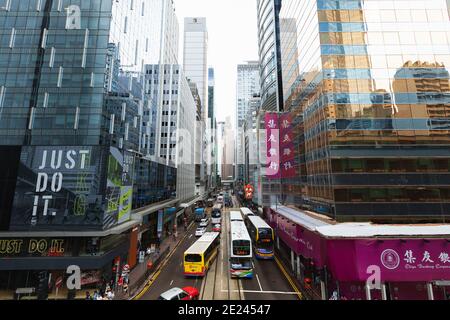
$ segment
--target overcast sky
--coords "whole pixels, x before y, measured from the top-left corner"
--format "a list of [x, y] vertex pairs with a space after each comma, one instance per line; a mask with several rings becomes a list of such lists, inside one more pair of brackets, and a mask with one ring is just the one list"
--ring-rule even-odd
[[182, 63], [183, 32], [184, 17], [206, 17], [209, 35], [209, 59], [208, 64], [215, 68], [216, 84], [216, 109], [218, 121], [224, 121], [226, 116], [231, 116], [234, 122], [235, 111], [237, 68], [237, 64], [250, 60], [258, 60], [258, 55], [256, 5], [256, 0], [174, 0], [176, 10], [180, 25], [180, 63]]

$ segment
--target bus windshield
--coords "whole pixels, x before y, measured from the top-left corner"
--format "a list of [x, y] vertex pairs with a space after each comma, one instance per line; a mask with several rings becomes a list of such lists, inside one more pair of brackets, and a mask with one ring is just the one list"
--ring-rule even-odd
[[258, 245], [261, 246], [268, 247], [272, 246], [273, 242], [273, 236], [272, 229], [262, 228], [261, 228], [257, 231], [259, 231], [259, 236]]
[[185, 262], [194, 263], [201, 263], [202, 261], [202, 256], [197, 254], [189, 254], [185, 256]]
[[235, 258], [231, 258], [231, 268], [237, 270], [251, 270], [253, 267], [250, 259]]
[[233, 254], [237, 256], [243, 256], [250, 255], [251, 251], [251, 246], [249, 241], [245, 240], [237, 240], [233, 242]]

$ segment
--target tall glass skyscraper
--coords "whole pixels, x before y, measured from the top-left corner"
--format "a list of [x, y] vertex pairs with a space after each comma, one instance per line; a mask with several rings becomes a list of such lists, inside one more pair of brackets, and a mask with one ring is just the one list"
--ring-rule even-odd
[[302, 190], [304, 207], [326, 214], [340, 221], [448, 221], [450, 209], [450, 86], [448, 68], [450, 64], [450, 24], [446, 0], [377, 1], [350, 0], [346, 1], [328, 0], [284, 0], [280, 18], [283, 23], [281, 38], [285, 108], [302, 119], [297, 125], [299, 134], [304, 134], [304, 146], [299, 148], [298, 176], [304, 176], [306, 184]]
[[261, 94], [262, 110], [278, 111], [282, 106], [282, 98], [283, 94], [282, 90], [281, 65], [280, 34], [280, 25], [279, 14], [283, 0], [257, 0], [258, 35], [260, 66]]

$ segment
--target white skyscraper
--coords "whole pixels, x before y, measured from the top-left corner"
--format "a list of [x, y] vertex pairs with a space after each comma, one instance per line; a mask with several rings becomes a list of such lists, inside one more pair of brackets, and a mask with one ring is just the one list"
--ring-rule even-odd
[[208, 114], [208, 38], [208, 34], [206, 22], [206, 18], [189, 17], [184, 19], [184, 70], [187, 78], [196, 83], [199, 93], [202, 105], [202, 119], [206, 122]]
[[[143, 140], [148, 155], [158, 162], [168, 166], [177, 168], [177, 198], [183, 201], [188, 200], [194, 196], [195, 174], [194, 155], [191, 148], [195, 143], [195, 128], [191, 125], [196, 121], [196, 105], [182, 67], [178, 64], [179, 58], [179, 25], [172, 0], [154, 0], [148, 2], [149, 8], [160, 12], [160, 18], [152, 22], [157, 32], [153, 34], [144, 46], [144, 50], [153, 50], [151, 63], [145, 65], [145, 89], [150, 101], [155, 104], [154, 108], [145, 112], [144, 119], [145, 136]], [[152, 43], [159, 43], [159, 46], [151, 46]], [[153, 47], [159, 48], [155, 51]]]
[[259, 62], [253, 61], [248, 61], [247, 63], [238, 65], [237, 70], [238, 74], [237, 79], [236, 124], [237, 128], [236, 133], [236, 150], [235, 154], [236, 158], [235, 174], [236, 180], [244, 180], [244, 165], [245, 161], [244, 156], [245, 152], [244, 137], [244, 126], [249, 109], [249, 105], [255, 95], [259, 95], [260, 89], [260, 83]]
[[211, 168], [209, 164], [211, 160], [208, 155], [208, 151], [210, 143], [210, 121], [208, 117], [208, 35], [206, 22], [206, 18], [193, 17], [185, 18], [184, 25], [184, 70], [187, 78], [196, 85], [201, 105], [201, 118], [197, 125], [196, 133], [202, 136], [195, 139], [201, 143], [195, 145], [195, 160], [200, 168], [197, 173], [196, 193], [203, 194], [211, 187]]

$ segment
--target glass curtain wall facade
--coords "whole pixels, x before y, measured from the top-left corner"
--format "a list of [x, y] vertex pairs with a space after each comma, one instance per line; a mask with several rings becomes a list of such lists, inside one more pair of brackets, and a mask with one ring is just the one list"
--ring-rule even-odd
[[[144, 157], [149, 140], [143, 129], [143, 115], [153, 113], [154, 104], [144, 90], [144, 64], [158, 63], [163, 34], [161, 23], [163, 15], [172, 7], [172, 0], [139, 1], [83, 0], [30, 0], [18, 1], [0, 0], [0, 152], [1, 156], [0, 181], [0, 240], [2, 244], [19, 243], [13, 250], [0, 250], [0, 295], [5, 290], [37, 286], [40, 269], [52, 272], [52, 289], [59, 276], [64, 277], [64, 270], [70, 265], [79, 265], [85, 277], [95, 285], [112, 279], [112, 265], [126, 261], [135, 254], [129, 254], [132, 210], [160, 200], [159, 196], [153, 198], [142, 190], [144, 186], [172, 191], [176, 184], [176, 171], [164, 168]], [[43, 245], [38, 251], [32, 249], [36, 241]], [[164, 184], [159, 173], [166, 171]], [[49, 232], [49, 236], [42, 238], [42, 232]], [[10, 232], [15, 232], [16, 238], [11, 238]]]
[[[282, 5], [282, 0], [257, 0], [258, 43], [259, 44], [260, 86], [261, 105], [260, 110], [257, 114], [258, 132], [265, 132], [265, 112], [279, 112], [283, 107], [282, 74], [280, 36], [280, 19], [279, 15]], [[258, 138], [259, 180], [255, 189], [257, 194], [261, 195], [258, 200], [259, 205], [268, 207], [280, 201], [281, 194], [280, 179], [269, 179], [266, 175], [268, 165], [267, 160], [266, 138], [265, 134], [259, 134]]]
[[[450, 132], [449, 51], [450, 27], [447, 2], [443, 0], [382, 1], [334, 0], [307, 1], [285, 0], [279, 18], [286, 23], [281, 36], [285, 93], [285, 106], [299, 121], [297, 134], [304, 137], [297, 149], [299, 159], [298, 176], [305, 178], [305, 184], [298, 189], [302, 194], [301, 206], [326, 214], [340, 221], [378, 220], [382, 221], [448, 221], [450, 209]], [[298, 188], [298, 183], [288, 183], [286, 188]]]
[[[1, 197], [3, 205], [2, 215], [3, 228], [27, 229], [95, 228], [106, 229], [129, 220], [132, 207], [134, 164], [145, 151], [147, 136], [143, 129], [143, 114], [153, 112], [151, 98], [144, 93], [143, 65], [159, 59], [161, 41], [152, 42], [154, 33], [161, 32], [157, 24], [167, 6], [165, 1], [140, 2], [132, 1], [4, 1], [0, 15], [2, 68], [0, 78], [1, 107], [0, 134], [4, 151], [13, 153], [10, 163], [21, 162], [16, 171], [2, 174], [9, 187], [17, 190], [14, 200], [12, 192]], [[123, 180], [117, 179], [123, 173]]]
[[282, 105], [280, 102], [282, 101], [281, 61], [280, 40], [280, 33], [279, 14], [283, 0], [257, 0], [258, 27], [258, 35], [260, 66], [261, 92], [262, 110], [278, 111]]

